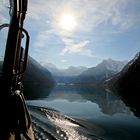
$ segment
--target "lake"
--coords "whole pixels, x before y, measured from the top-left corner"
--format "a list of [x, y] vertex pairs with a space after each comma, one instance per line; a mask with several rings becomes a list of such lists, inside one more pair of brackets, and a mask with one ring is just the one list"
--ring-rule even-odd
[[[46, 97], [36, 99], [32, 100], [27, 100], [27, 105], [28, 103], [31, 115], [36, 122], [44, 126], [44, 128], [48, 134], [52, 135], [57, 139], [66, 139], [70, 140], [74, 139], [81, 140], [94, 140], [98, 139], [111, 140], [136, 140], [140, 139], [140, 120], [138, 116], [135, 116], [135, 113], [131, 111], [132, 109], [123, 102], [120, 97], [104, 89], [100, 88], [73, 86], [60, 85], [55, 87], [50, 93], [46, 93]], [[54, 139], [51, 136], [50, 139]], [[36, 106], [37, 108], [32, 109]], [[44, 112], [44, 115], [41, 113]]]

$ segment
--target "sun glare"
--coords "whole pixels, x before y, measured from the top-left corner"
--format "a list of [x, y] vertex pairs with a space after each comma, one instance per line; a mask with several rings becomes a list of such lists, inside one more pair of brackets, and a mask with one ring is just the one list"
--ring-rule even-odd
[[64, 14], [60, 17], [59, 21], [60, 19], [59, 24], [59, 26], [63, 29], [69, 31], [73, 31], [75, 29], [77, 22], [76, 24], [76, 19], [74, 15], [72, 14]]

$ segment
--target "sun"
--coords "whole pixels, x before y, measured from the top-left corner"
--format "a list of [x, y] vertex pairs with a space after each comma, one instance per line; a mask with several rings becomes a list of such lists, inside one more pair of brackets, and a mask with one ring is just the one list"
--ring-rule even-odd
[[76, 18], [73, 14], [69, 13], [65, 13], [67, 14], [62, 14], [60, 17], [59, 22], [59, 26], [63, 29], [67, 31], [73, 31], [75, 28], [77, 24], [76, 19]]

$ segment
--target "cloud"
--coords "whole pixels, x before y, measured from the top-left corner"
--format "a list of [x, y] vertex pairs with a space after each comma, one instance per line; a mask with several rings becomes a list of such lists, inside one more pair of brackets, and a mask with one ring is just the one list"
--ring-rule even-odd
[[75, 44], [74, 40], [70, 39], [63, 39], [64, 42], [66, 47], [64, 47], [64, 48], [60, 54], [60, 55], [71, 54], [76, 54], [83, 55], [87, 56], [92, 57], [93, 55], [91, 50], [87, 48], [87, 44], [90, 42], [87, 40], [76, 43]]
[[47, 39], [48, 41], [50, 37], [51, 38], [52, 33], [53, 35], [53, 30], [45, 30], [47, 31], [42, 31], [38, 32], [37, 37], [36, 35], [36, 40], [33, 46], [37, 48], [41, 48], [45, 47], [45, 46], [47, 42]]
[[[135, 26], [136, 24], [140, 24], [140, 10], [137, 10], [137, 12], [135, 12], [135, 7], [140, 4], [139, 0], [110, 0], [73, 0], [69, 1], [65, 0], [50, 0], [44, 1], [46, 0], [41, 0], [39, 1], [29, 1], [29, 10], [28, 15], [32, 20], [33, 21], [37, 21], [35, 22], [41, 26], [38, 27], [48, 27], [45, 25], [50, 25], [50, 27], [55, 28], [57, 28], [58, 24], [58, 20], [57, 20], [60, 15], [61, 14], [65, 12], [70, 11], [74, 13], [79, 24], [77, 27], [78, 30], [85, 31], [89, 31], [93, 30], [102, 24], [107, 24], [110, 22], [114, 27], [118, 27], [117, 30], [119, 29], [123, 31], [128, 29], [131, 27]], [[117, 28], [112, 28], [115, 29]]]
[[129, 0], [125, 1], [127, 0], [121, 2], [119, 2], [121, 3], [117, 2], [112, 9], [112, 13], [110, 10], [110, 18], [113, 26], [117, 27], [119, 27], [115, 29], [120, 29], [121, 32], [122, 30], [122, 32], [127, 30], [128, 29], [132, 27], [135, 27], [140, 25], [140, 10], [136, 11], [138, 10], [136, 10], [137, 4], [140, 5], [140, 0], [139, 2], [136, 0], [133, 1], [133, 2]]
[[[140, 1], [138, 0], [82, 0], [69, 0], [71, 1], [65, 0], [30, 0], [28, 8], [27, 15], [28, 24], [38, 32], [35, 38], [36, 38], [34, 45], [38, 48], [44, 47], [48, 41], [53, 41], [48, 39], [56, 36], [58, 37], [62, 44], [64, 44], [64, 48], [62, 48], [61, 55], [70, 54], [76, 54], [83, 55], [91, 57], [94, 55], [88, 46], [90, 39], [94, 39], [88, 33], [92, 31], [93, 35], [96, 31], [100, 34], [104, 31], [106, 36], [107, 33], [121, 33], [127, 30], [135, 27], [140, 25]], [[72, 32], [73, 33], [68, 33], [64, 31], [58, 27], [58, 19], [63, 12], [72, 12], [76, 17], [77, 22], [76, 31]], [[74, 37], [73, 34], [76, 36], [79, 36], [79, 38]], [[88, 34], [85, 36], [85, 32]], [[87, 36], [89, 35], [89, 39]], [[56, 37], [55, 40], [56, 42]]]
[[[84, 31], [90, 31], [95, 29], [99, 27], [97, 26], [104, 25], [109, 28], [114, 27], [112, 30], [120, 30], [124, 31], [132, 27], [135, 27], [136, 25], [140, 25], [140, 10], [135, 11], [136, 3], [136, 1], [138, 5], [138, 1], [137, 0], [134, 0], [133, 2], [130, 0], [121, 0], [123, 1], [117, 0], [112, 0], [114, 1], [106, 0], [97, 0], [91, 1], [89, 0], [88, 2], [83, 0], [83, 4], [82, 2], [77, 5], [79, 7], [78, 12], [80, 13], [79, 16], [79, 20], [81, 24], [80, 24], [79, 28]], [[131, 7], [132, 5], [133, 9]], [[140, 2], [139, 3], [140, 5]]]
[[68, 61], [66, 59], [62, 59], [61, 61], [62, 63], [66, 63]]

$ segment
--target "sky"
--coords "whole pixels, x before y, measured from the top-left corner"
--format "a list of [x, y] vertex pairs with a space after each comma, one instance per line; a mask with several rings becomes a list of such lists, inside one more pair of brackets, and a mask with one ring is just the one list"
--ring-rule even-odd
[[[81, 66], [92, 67], [96, 65], [102, 61], [102, 60], [111, 58], [112, 59], [121, 61], [128, 60], [128, 61], [132, 59], [140, 49], [140, 0], [68, 0], [29, 0], [28, 10], [27, 12], [24, 26], [28, 31], [30, 35], [30, 42], [29, 55], [31, 56], [43, 65], [50, 63], [54, 64], [59, 68], [65, 68], [69, 66]], [[0, 20], [4, 20], [4, 17], [0, 15]]]

